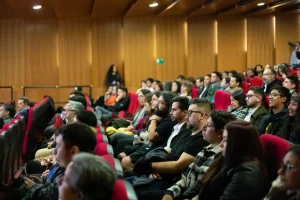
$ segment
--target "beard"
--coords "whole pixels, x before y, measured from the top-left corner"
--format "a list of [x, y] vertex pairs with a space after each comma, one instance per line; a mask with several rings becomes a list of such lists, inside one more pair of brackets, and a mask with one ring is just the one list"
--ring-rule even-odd
[[194, 129], [194, 125], [190, 124], [187, 124], [187, 129], [192, 130]]
[[160, 117], [165, 118], [168, 116], [168, 110], [159, 110], [157, 109], [154, 114]]

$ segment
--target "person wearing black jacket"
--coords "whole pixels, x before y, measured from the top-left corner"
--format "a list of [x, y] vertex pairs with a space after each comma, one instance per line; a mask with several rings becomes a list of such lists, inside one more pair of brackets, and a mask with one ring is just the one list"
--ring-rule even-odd
[[243, 121], [232, 121], [227, 124], [223, 133], [223, 140], [220, 145], [222, 152], [222, 154], [217, 157], [207, 171], [204, 177], [200, 183], [201, 187], [198, 197], [199, 200], [257, 200], [262, 199], [267, 192], [269, 186], [268, 183], [267, 173], [265, 165], [263, 161], [263, 150], [257, 133], [255, 128], [251, 123]]
[[263, 91], [267, 94], [265, 95], [269, 95], [273, 87], [278, 86], [282, 86], [282, 82], [280, 80], [276, 79], [276, 74], [275, 70], [271, 69], [265, 69], [263, 73], [263, 75], [264, 85], [262, 87]]
[[107, 107], [107, 109], [103, 108], [104, 107], [97, 106], [95, 109], [97, 113], [103, 121], [107, 122], [111, 120], [112, 118], [113, 113], [118, 113], [118, 112], [123, 110], [127, 110], [129, 103], [128, 91], [126, 87], [119, 87], [118, 89], [118, 93], [116, 101], [114, 105], [112, 106]]
[[[19, 199], [21, 191], [23, 190], [24, 199], [37, 200], [55, 200], [59, 199], [58, 188], [58, 184], [59, 180], [64, 174], [65, 169], [72, 160], [73, 156], [80, 152], [93, 152], [96, 144], [96, 138], [94, 133], [90, 127], [83, 124], [69, 124], [62, 127], [58, 130], [56, 140], [57, 145], [55, 151], [55, 156], [57, 163], [52, 166], [49, 171], [44, 172], [42, 175], [42, 179], [39, 184], [38, 181], [30, 176], [23, 178], [25, 182], [22, 188], [18, 188], [12, 195], [17, 195], [12, 199]], [[24, 188], [27, 191], [24, 195]], [[19, 198], [15, 197], [18, 196]]]
[[288, 89], [281, 86], [276, 86], [278, 87], [274, 87], [269, 95], [269, 105], [270, 109], [269, 114], [265, 115], [262, 119], [258, 127], [258, 131], [260, 134], [269, 133], [274, 135], [278, 135], [279, 131], [280, 133], [281, 131], [284, 126], [284, 122], [285, 124], [286, 117], [285, 117], [288, 111], [286, 107], [287, 103], [290, 101], [291, 95]]

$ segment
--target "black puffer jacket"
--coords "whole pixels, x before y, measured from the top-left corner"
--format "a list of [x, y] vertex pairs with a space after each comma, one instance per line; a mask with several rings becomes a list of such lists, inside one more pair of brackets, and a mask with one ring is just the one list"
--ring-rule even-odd
[[253, 162], [244, 162], [236, 166], [231, 167], [222, 171], [209, 182], [204, 184], [199, 194], [199, 200], [257, 200], [262, 199], [265, 195], [267, 191], [267, 179], [265, 175], [257, 163]]

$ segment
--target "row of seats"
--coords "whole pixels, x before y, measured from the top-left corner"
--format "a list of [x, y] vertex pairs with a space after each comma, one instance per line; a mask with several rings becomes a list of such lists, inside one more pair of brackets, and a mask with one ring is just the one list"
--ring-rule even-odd
[[41, 142], [45, 138], [42, 136], [44, 136], [43, 132], [54, 115], [55, 113], [54, 101], [53, 100], [50, 96], [46, 96], [44, 99], [37, 103], [32, 107], [29, 109], [27, 125], [26, 126], [26, 130], [23, 143], [23, 155], [24, 153], [26, 159], [33, 159], [34, 157], [35, 152], [37, 149], [37, 142]]
[[114, 152], [112, 147], [109, 143], [108, 145], [108, 139], [106, 135], [101, 134], [99, 130], [97, 129], [98, 131], [96, 135], [97, 143], [95, 149], [95, 154], [101, 157], [108, 162], [108, 163], [115, 171], [118, 178], [117, 179], [114, 188], [113, 196], [112, 200], [137, 200], [137, 197], [133, 188], [132, 185], [127, 182], [122, 180], [123, 176], [123, 170], [121, 164], [119, 160], [113, 157], [114, 156]]
[[10, 123], [6, 123], [0, 131], [0, 182], [1, 186], [10, 185], [13, 181], [16, 174], [22, 170], [21, 167], [23, 163], [24, 159], [29, 159], [34, 157], [35, 150], [37, 146], [37, 141], [43, 130], [47, 125], [50, 120], [53, 116], [55, 112], [54, 107], [54, 103], [51, 97], [46, 97], [34, 106], [28, 110], [28, 115], [27, 120], [22, 116], [19, 115], [13, 119]]

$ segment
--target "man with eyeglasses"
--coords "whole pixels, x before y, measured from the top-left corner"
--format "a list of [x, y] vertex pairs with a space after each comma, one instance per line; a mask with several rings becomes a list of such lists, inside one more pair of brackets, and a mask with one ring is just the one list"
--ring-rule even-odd
[[246, 99], [247, 106], [248, 108], [248, 112], [245, 118], [244, 117], [244, 121], [247, 121], [251, 123], [257, 128], [262, 118], [267, 114], [268, 114], [268, 110], [263, 106], [266, 105], [266, 98], [264, 93], [260, 87], [250, 87], [247, 94]]
[[[165, 190], [169, 185], [174, 184], [174, 180], [179, 179], [182, 172], [184, 172], [193, 161], [199, 152], [203, 150], [204, 147], [210, 144], [203, 139], [202, 130], [206, 123], [212, 111], [210, 103], [207, 99], [194, 99], [189, 107], [188, 98], [186, 97], [175, 97], [172, 101], [172, 109], [170, 113], [173, 120], [177, 122], [172, 133], [167, 142], [167, 144], [164, 148], [168, 152], [170, 157], [168, 161], [161, 162], [155, 161], [150, 164], [150, 171], [152, 171], [150, 178], [158, 179], [155, 184], [147, 187], [140, 188], [136, 188], [136, 192], [138, 193], [139, 199], [145, 199], [147, 196], [155, 199], [158, 199], [151, 195], [153, 190]], [[181, 130], [178, 130], [179, 126]]]
[[265, 69], [263, 73], [263, 75], [264, 85], [262, 87], [263, 91], [268, 95], [269, 95], [271, 90], [272, 90], [273, 87], [278, 86], [282, 86], [281, 80], [280, 82], [277, 78], [276, 80], [276, 74], [275, 70], [271, 69]]
[[279, 133], [283, 127], [286, 116], [287, 112], [288, 114], [287, 103], [290, 101], [291, 95], [288, 89], [284, 87], [280, 86], [277, 86], [272, 89], [270, 94], [269, 95], [269, 105], [270, 109], [269, 114], [263, 117], [259, 125], [258, 130], [259, 134], [269, 133], [275, 135], [279, 135], [276, 133]]

